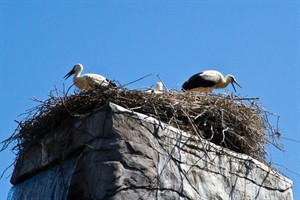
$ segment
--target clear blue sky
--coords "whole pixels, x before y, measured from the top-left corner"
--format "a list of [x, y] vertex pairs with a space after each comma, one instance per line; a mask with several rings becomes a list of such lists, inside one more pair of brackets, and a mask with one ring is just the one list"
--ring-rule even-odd
[[[156, 76], [158, 72], [168, 87], [180, 89], [181, 84], [191, 75], [206, 69], [216, 69], [225, 74], [232, 73], [243, 87], [238, 89], [239, 94], [246, 97], [259, 97], [262, 106], [280, 116], [279, 126], [282, 137], [300, 141], [299, 130], [300, 125], [299, 118], [299, 78], [300, 74], [299, 67], [299, 1], [214, 1], [167, 1], [115, 1], [91, 2], [75, 1], [10, 1], [2, 0], [0, 4], [1, 25], [0, 38], [0, 85], [0, 141], [4, 140], [12, 134], [17, 125], [14, 121], [24, 119], [18, 115], [37, 105], [29, 99], [34, 97], [44, 100], [55, 85], [59, 88], [68, 87], [72, 84], [71, 79], [64, 82], [63, 77], [75, 63], [82, 63], [85, 67], [85, 72], [98, 73], [122, 83], [127, 83], [150, 73], [154, 75], [130, 86], [130, 89], [153, 85], [158, 80]], [[294, 199], [300, 200], [300, 142], [281, 139], [285, 149], [284, 153], [270, 147], [269, 160], [278, 164], [279, 169], [294, 182]], [[12, 167], [0, 182], [0, 200], [5, 199], [11, 186], [9, 182]], [[0, 154], [0, 173], [13, 162], [14, 154], [7, 150]], [[229, 86], [226, 91], [234, 91]]]

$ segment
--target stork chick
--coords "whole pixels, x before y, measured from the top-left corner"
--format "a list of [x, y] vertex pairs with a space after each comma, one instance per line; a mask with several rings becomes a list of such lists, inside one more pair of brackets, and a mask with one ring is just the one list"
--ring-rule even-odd
[[156, 85], [155, 89], [150, 89], [145, 91], [146, 93], [150, 93], [161, 94], [163, 93], [163, 83], [161, 82], [157, 82]]
[[116, 86], [113, 82], [102, 76], [97, 74], [87, 74], [81, 75], [82, 70], [83, 72], [83, 68], [82, 64], [75, 64], [72, 70], [67, 74], [64, 77], [65, 80], [69, 78], [70, 76], [74, 74], [73, 81], [76, 86], [81, 90], [89, 90], [94, 88], [98, 86], [103, 86], [107, 87], [111, 86], [112, 87], [116, 87]]
[[236, 91], [234, 84], [234, 83], [240, 87], [242, 88], [240, 84], [235, 80], [234, 76], [233, 76], [229, 74], [224, 78], [224, 77], [220, 72], [213, 70], [208, 70], [196, 74], [192, 76], [182, 85], [182, 89], [185, 91], [193, 91], [210, 92], [214, 89], [227, 87], [229, 83], [231, 83], [233, 87], [234, 91]]

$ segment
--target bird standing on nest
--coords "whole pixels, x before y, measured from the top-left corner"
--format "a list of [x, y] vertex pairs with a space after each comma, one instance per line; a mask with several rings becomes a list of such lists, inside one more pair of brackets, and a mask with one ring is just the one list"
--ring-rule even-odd
[[94, 88], [98, 86], [112, 87], [116, 87], [116, 86], [113, 82], [102, 76], [97, 74], [87, 74], [81, 75], [81, 73], [83, 70], [83, 66], [80, 64], [75, 64], [72, 70], [67, 74], [64, 77], [65, 80], [69, 78], [70, 76], [74, 74], [73, 81], [76, 86], [81, 90], [89, 90]]
[[208, 70], [196, 74], [190, 77], [182, 86], [182, 90], [187, 91], [195, 91], [206, 92], [210, 92], [214, 89], [227, 87], [229, 83], [231, 83], [235, 91], [236, 91], [235, 87], [233, 83], [237, 85], [242, 88], [240, 84], [235, 80], [234, 76], [233, 76], [229, 74], [224, 78], [224, 77], [220, 72], [213, 70]]

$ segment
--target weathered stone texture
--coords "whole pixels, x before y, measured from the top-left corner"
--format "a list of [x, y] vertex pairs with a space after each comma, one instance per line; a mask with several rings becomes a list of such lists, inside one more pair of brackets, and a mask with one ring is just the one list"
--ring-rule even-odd
[[175, 199], [240, 200], [265, 199], [292, 200], [292, 182], [277, 172], [260, 162], [246, 155], [238, 154], [204, 140], [200, 140], [187, 133], [166, 125], [148, 116], [132, 112], [113, 104], [109, 104], [87, 116], [81, 118], [50, 134], [41, 145], [32, 150], [27, 152], [23, 159], [19, 159], [12, 178], [12, 183], [16, 184], [36, 171], [58, 163], [64, 158], [70, 157], [70, 155], [81, 154], [71, 181], [68, 195], [68, 199]]

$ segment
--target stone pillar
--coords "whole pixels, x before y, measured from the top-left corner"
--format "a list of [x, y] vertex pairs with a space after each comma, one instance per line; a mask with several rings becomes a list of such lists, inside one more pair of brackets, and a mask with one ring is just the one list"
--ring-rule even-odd
[[70, 178], [66, 199], [122, 199], [126, 200], [143, 199], [188, 199], [192, 200], [199, 199], [234, 200], [241, 199], [245, 200], [264, 199], [292, 200], [292, 182], [278, 172], [264, 164], [244, 154], [239, 154], [162, 123], [151, 117], [127, 110], [117, 105], [110, 103], [85, 116], [77, 118], [62, 127], [47, 134], [42, 143], [26, 151], [18, 159], [11, 181], [17, 187], [23, 181], [37, 175], [40, 171], [47, 170], [52, 166], [58, 166], [77, 155], [78, 160]]

